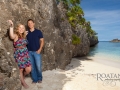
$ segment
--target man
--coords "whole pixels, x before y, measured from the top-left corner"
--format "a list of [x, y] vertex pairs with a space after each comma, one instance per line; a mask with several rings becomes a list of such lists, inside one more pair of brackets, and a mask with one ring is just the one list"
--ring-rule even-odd
[[29, 28], [27, 36], [28, 43], [28, 47], [27, 45], [28, 49], [30, 58], [32, 65], [32, 69], [31, 74], [33, 82], [34, 83], [38, 83], [36, 82], [41, 83], [42, 81], [42, 68], [41, 67], [42, 63], [41, 58], [41, 54], [40, 54], [44, 44], [44, 39], [41, 31], [36, 29], [35, 30], [35, 26], [34, 28], [35, 24], [33, 20], [31, 19], [30, 18], [27, 22], [27, 24]]

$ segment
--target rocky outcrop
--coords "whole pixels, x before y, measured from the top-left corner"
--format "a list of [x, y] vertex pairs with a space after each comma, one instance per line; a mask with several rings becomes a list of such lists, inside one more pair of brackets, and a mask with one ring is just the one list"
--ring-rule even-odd
[[17, 66], [13, 60], [11, 59], [14, 58], [10, 56], [10, 52], [8, 52], [8, 51], [0, 41], [0, 90], [20, 90], [21, 88], [21, 86], [19, 78], [19, 72]]
[[92, 47], [99, 43], [97, 36], [91, 36], [90, 38], [89, 36], [90, 46], [91, 47]]
[[114, 39], [109, 42], [120, 42], [120, 40], [118, 39]]
[[[36, 24], [36, 28], [40, 29], [43, 33], [45, 41], [45, 45], [42, 52], [43, 70], [58, 68], [64, 69], [66, 65], [70, 63], [72, 57], [86, 55], [89, 51], [89, 49], [90, 43], [85, 29], [78, 25], [76, 29], [73, 29], [69, 23], [65, 14], [66, 13], [66, 9], [64, 8], [62, 3], [56, 4], [56, 1], [54, 0], [1, 0], [0, 3], [0, 50], [0, 90], [20, 90], [21, 86], [19, 79], [19, 71], [13, 57], [13, 53], [14, 51], [12, 42], [9, 38], [8, 32], [9, 32], [7, 23], [5, 22], [10, 19], [12, 19], [14, 21], [15, 25], [19, 23], [26, 25], [26, 21], [30, 18], [34, 19]], [[72, 42], [72, 35], [75, 34], [81, 39], [81, 43], [78, 45], [73, 45]]]

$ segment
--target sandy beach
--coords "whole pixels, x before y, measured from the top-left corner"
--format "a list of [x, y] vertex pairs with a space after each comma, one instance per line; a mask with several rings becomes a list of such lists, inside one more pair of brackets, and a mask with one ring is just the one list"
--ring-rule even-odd
[[91, 57], [93, 58], [87, 57], [83, 57], [81, 58], [73, 58], [70, 64], [68, 66], [67, 65], [65, 70], [57, 69], [45, 71], [43, 73], [43, 81], [42, 83], [32, 84], [32, 81], [30, 77], [28, 77], [25, 79], [29, 87], [28, 89], [24, 89], [22, 86], [22, 90], [120, 90], [120, 68], [116, 67], [115, 67], [112, 65], [101, 63], [97, 61], [94, 60], [99, 58]]

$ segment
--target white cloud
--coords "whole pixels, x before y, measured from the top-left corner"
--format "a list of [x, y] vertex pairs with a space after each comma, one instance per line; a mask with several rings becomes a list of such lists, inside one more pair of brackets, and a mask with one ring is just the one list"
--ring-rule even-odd
[[91, 10], [93, 11], [88, 10], [90, 11], [85, 11], [85, 16], [86, 20], [91, 22], [92, 29], [96, 31], [98, 34], [99, 39], [102, 40], [109, 40], [113, 38], [120, 38], [120, 10], [113, 10], [109, 11], [105, 10]]
[[111, 24], [120, 23], [120, 10], [106, 11], [101, 11], [97, 10], [95, 11], [85, 11], [85, 18], [90, 21], [91, 21], [91, 24], [96, 25], [107, 25]]
[[99, 41], [100, 40], [109, 40], [115, 38], [120, 38], [120, 0], [83, 0], [81, 3], [81, 5], [84, 11], [86, 20], [91, 22], [91, 26], [93, 30], [95, 30], [98, 34]]

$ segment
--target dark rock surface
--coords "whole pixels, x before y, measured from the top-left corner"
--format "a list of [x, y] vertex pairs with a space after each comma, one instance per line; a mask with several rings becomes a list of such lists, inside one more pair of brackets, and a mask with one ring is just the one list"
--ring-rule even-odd
[[[78, 56], [82, 56], [86, 55], [89, 51], [89, 48], [90, 44], [85, 28], [84, 30], [81, 26], [77, 26], [77, 28], [75, 30], [71, 28], [71, 26], [68, 22], [66, 15], [65, 16], [66, 10], [64, 8], [62, 3], [56, 4], [55, 0], [0, 0], [0, 47], [0, 90], [20, 90], [21, 88], [21, 86], [19, 78], [19, 71], [16, 62], [14, 61], [13, 54], [14, 50], [13, 46], [13, 42], [9, 39], [8, 32], [9, 32], [7, 23], [6, 22], [7, 20], [12, 19], [15, 24], [21, 23], [25, 25], [26, 25], [26, 21], [30, 18], [34, 19], [36, 24], [36, 28], [40, 29], [43, 33], [45, 41], [45, 44], [42, 52], [43, 70], [58, 68], [64, 69], [66, 65], [70, 63], [72, 57]], [[73, 45], [72, 42], [72, 34], [75, 34], [81, 38], [81, 43], [78, 45]]]
[[91, 36], [90, 38], [89, 36], [90, 46], [91, 47], [92, 47], [99, 43], [98, 38], [95, 36]]

